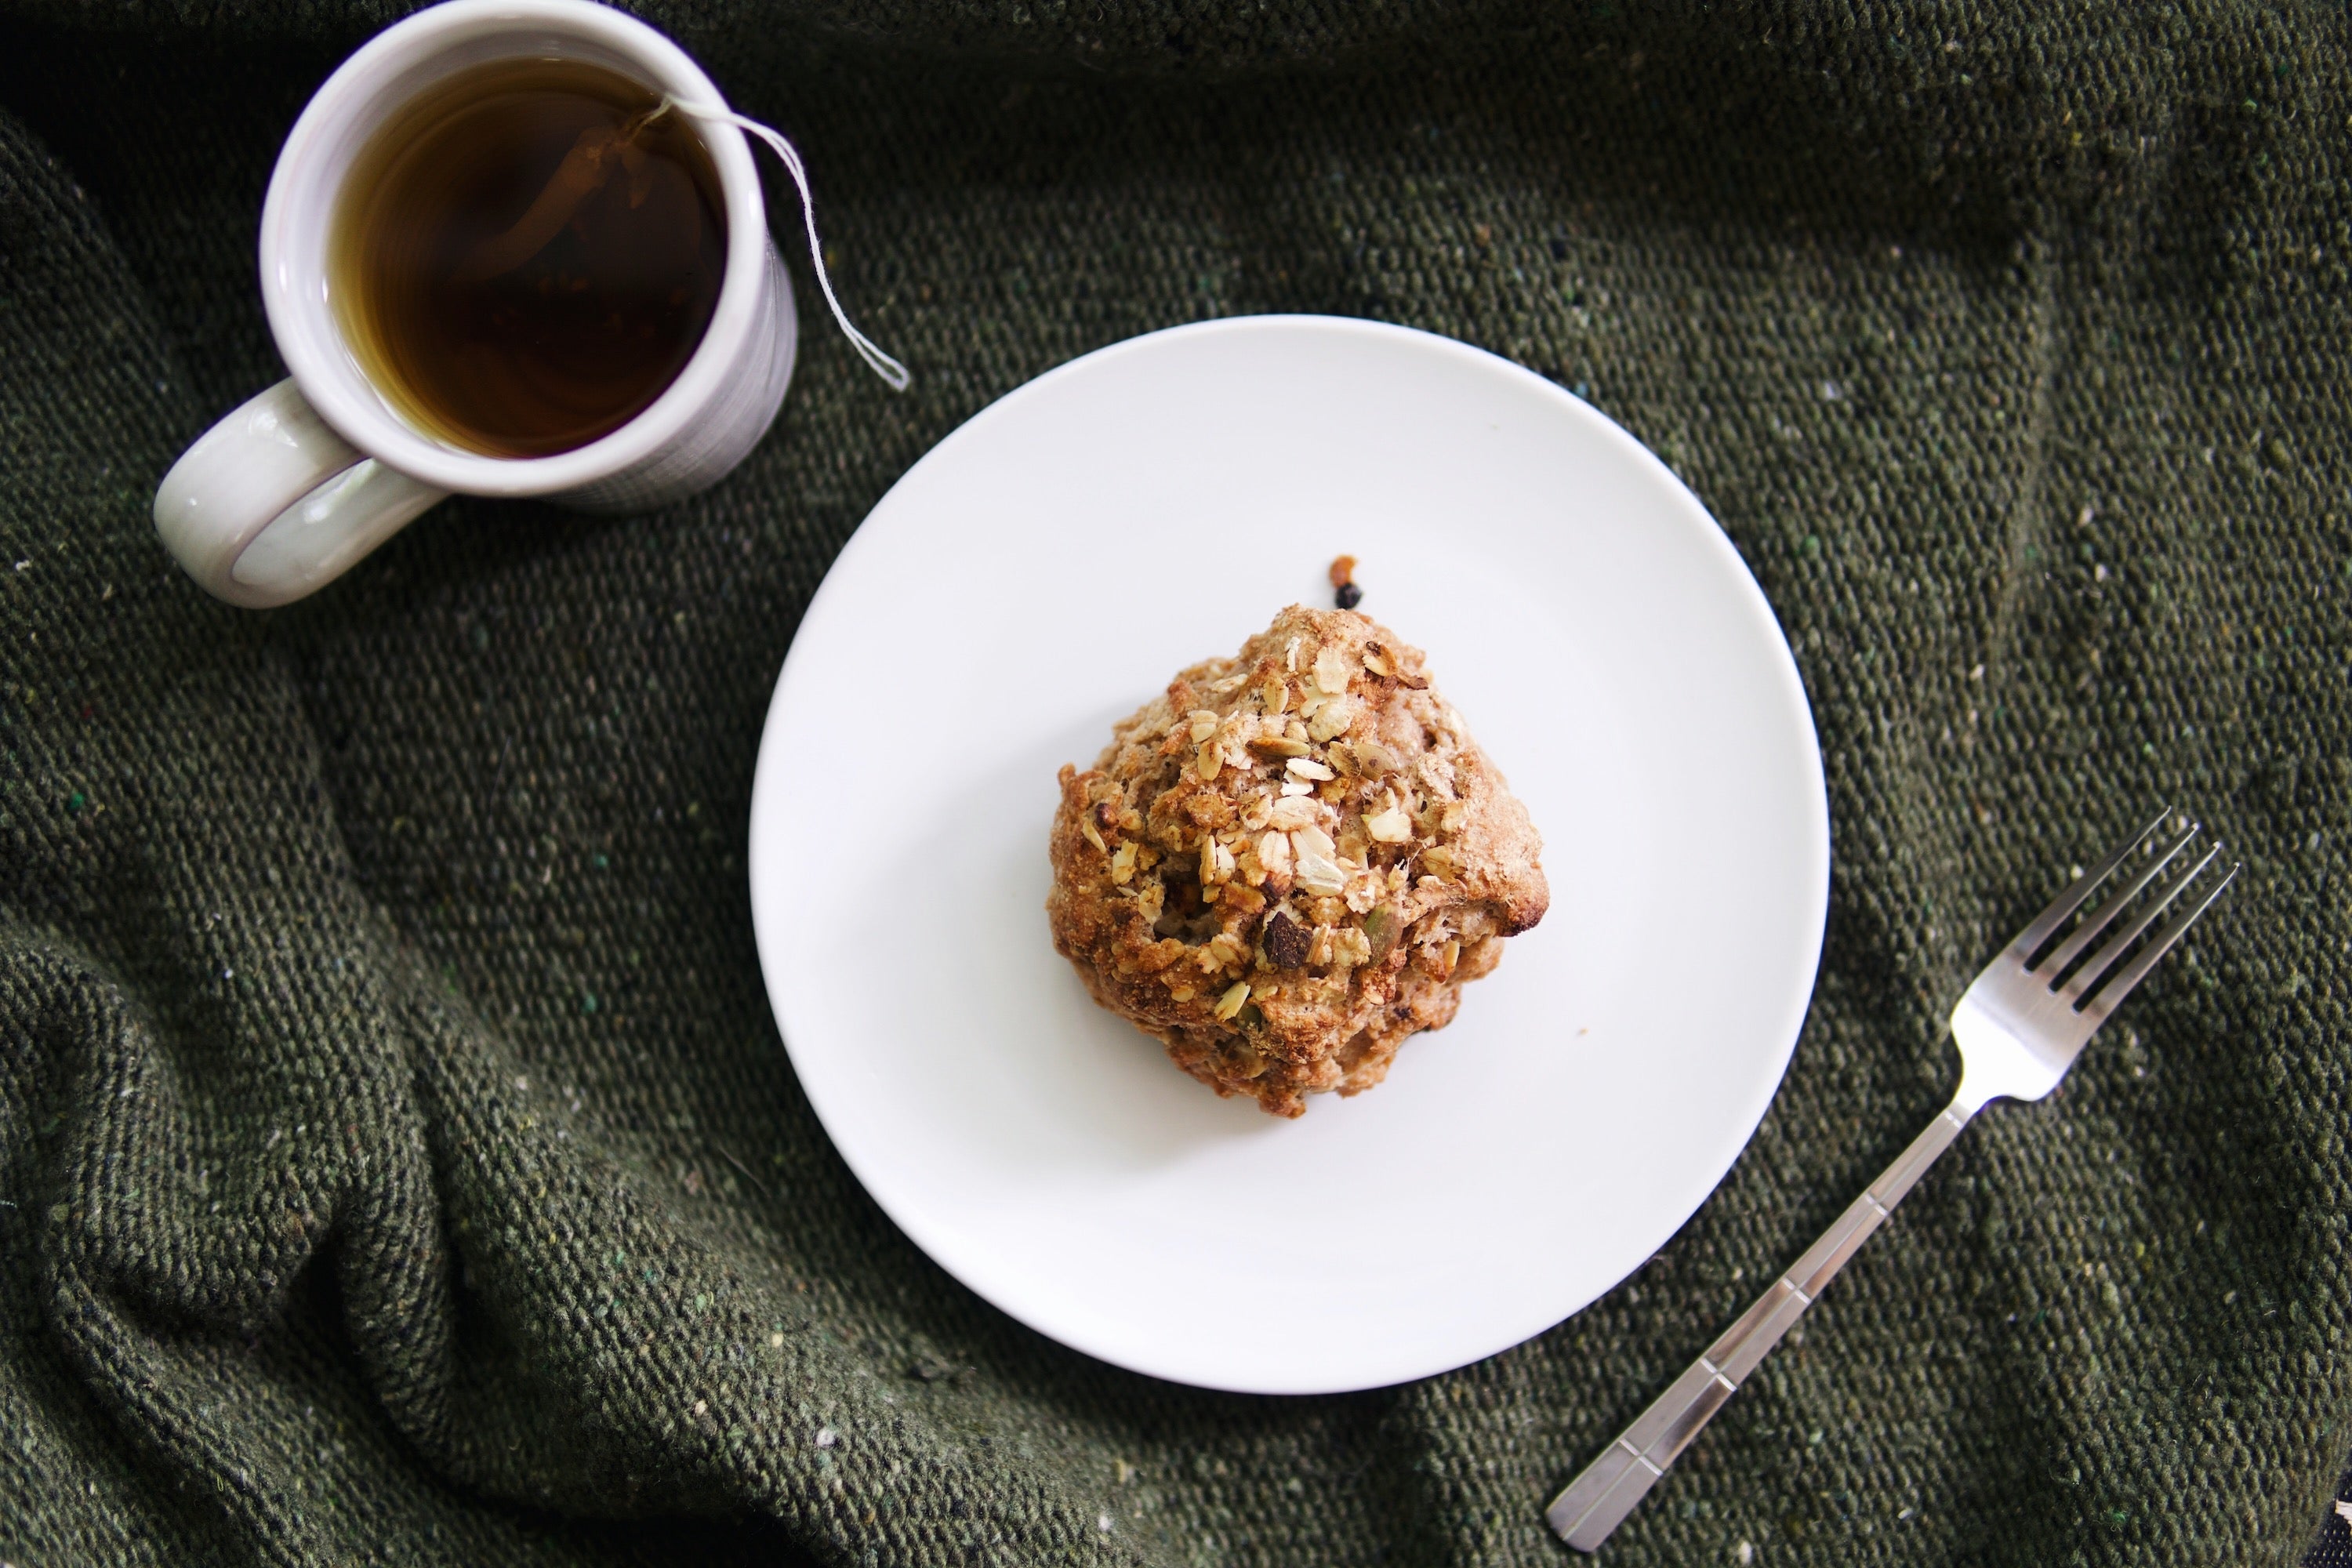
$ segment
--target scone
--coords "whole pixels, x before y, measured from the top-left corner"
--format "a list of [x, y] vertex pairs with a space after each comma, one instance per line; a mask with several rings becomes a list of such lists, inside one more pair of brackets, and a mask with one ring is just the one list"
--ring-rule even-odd
[[1055, 878], [1046, 905], [1055, 942], [1099, 1003], [1161, 1039], [1177, 1065], [1223, 1095], [1250, 1095], [1273, 1115], [1299, 1116], [1310, 1092], [1358, 1093], [1381, 1082], [1405, 1037], [1452, 1021], [1465, 984], [1494, 970], [1506, 938], [1534, 927], [1549, 907], [1538, 837], [1518, 800], [1425, 674], [1423, 653], [1360, 614], [1292, 606], [1233, 657], [1196, 664], [1123, 723], [1092, 769], [1064, 766], [1049, 847]]

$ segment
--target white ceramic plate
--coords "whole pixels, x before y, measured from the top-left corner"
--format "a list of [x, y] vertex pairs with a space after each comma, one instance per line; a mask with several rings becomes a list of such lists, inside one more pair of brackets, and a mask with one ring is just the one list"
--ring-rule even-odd
[[[1715, 1188], [1758, 1123], [1785, 1069], [1814, 978], [1827, 898], [1828, 817], [1815, 733], [1790, 654], [1756, 583], [1695, 497], [1625, 431], [1538, 375], [1452, 340], [1357, 320], [1268, 316], [1176, 328], [1103, 349], [1033, 381], [973, 417], [912, 468], [858, 529], [814, 599], [780, 679], [761, 744], [751, 818], [751, 894], [766, 985], [800, 1081], [851, 1170], [918, 1246], [982, 1297], [1045, 1334], [1116, 1364], [1191, 1384], [1261, 1393], [1331, 1392], [1399, 1383], [1475, 1362], [1561, 1321], [1643, 1263]], [[1118, 720], [1195, 659], [1234, 651], [1287, 602], [1328, 605], [1328, 562], [1355, 554], [1365, 612], [1416, 645], [1545, 835], [1551, 910], [1465, 998], [1454, 1026], [1407, 1043], [1383, 1087], [1280, 1121], [1182, 1076], [1152, 1040], [1095, 1005], [1048, 939], [1046, 839], [1061, 763], [1090, 763]]]

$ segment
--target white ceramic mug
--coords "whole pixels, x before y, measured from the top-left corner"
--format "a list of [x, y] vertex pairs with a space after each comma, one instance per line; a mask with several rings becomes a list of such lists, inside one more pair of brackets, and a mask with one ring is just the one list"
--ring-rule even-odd
[[587, 59], [688, 103], [723, 104], [718, 89], [679, 47], [646, 25], [591, 0], [452, 0], [415, 14], [369, 41], [325, 82], [296, 122], [276, 164], [264, 207], [259, 250], [266, 313], [289, 376], [223, 418], [184, 453], [159, 486], [153, 512], [162, 540], [190, 574], [215, 596], [249, 608], [281, 605], [321, 587], [447, 493], [540, 498], [592, 511], [635, 510], [677, 499], [712, 484], [745, 457], [773, 420], [794, 365], [796, 322], [791, 283], [770, 240], [761, 184], [743, 133], [725, 122], [696, 122], [718, 172], [724, 205], [728, 252], [717, 305], [700, 342], [671, 384], [631, 421], [586, 445], [552, 456], [509, 459], [476, 454], [422, 433], [394, 411], [346, 342], [329, 297], [329, 231], [350, 167], [378, 128], [431, 83], [485, 61], [519, 57]]

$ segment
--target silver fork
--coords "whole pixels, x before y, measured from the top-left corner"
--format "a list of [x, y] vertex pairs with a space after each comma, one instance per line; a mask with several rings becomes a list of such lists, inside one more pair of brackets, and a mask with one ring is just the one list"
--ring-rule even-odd
[[[2234, 864], [2196, 900], [2172, 915], [2144, 944], [2134, 945], [2219, 856], [2217, 843], [2134, 910], [2134, 902], [2199, 836], [2194, 823], [2158, 849], [2156, 837], [2169, 814], [2168, 806], [2137, 837], [2071, 885], [1979, 974], [1955, 1008], [1949, 1025], [1964, 1058], [1962, 1079], [1952, 1101], [1804, 1255], [1549, 1504], [1546, 1519], [1570, 1545], [1587, 1553], [1597, 1550], [1974, 1115], [1991, 1099], [2039, 1100], [2056, 1087], [2092, 1035], [2230, 883], [2240, 868]], [[2070, 916], [2119, 869], [2124, 873], [2116, 890], [2054, 946], [2050, 945]], [[2085, 960], [2081, 955], [2131, 910], [2113, 936]]]

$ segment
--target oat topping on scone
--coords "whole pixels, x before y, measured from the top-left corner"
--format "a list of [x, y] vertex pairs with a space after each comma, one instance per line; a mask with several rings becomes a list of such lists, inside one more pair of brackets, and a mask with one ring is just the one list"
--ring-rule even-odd
[[1534, 927], [1549, 906], [1538, 837], [1519, 802], [1425, 674], [1423, 655], [1360, 614], [1290, 606], [1233, 658], [1212, 659], [1181, 672], [1163, 694], [1115, 727], [1112, 743], [1087, 772], [1065, 764], [1049, 848], [1055, 876], [1047, 906], [1055, 941], [1099, 1003], [1162, 1039], [1175, 1063], [1223, 1095], [1249, 1094], [1272, 1114], [1299, 1116], [1309, 1092], [1356, 1093], [1380, 1083], [1405, 1037], [1451, 1022], [1464, 984], [1496, 967], [1505, 938]]

